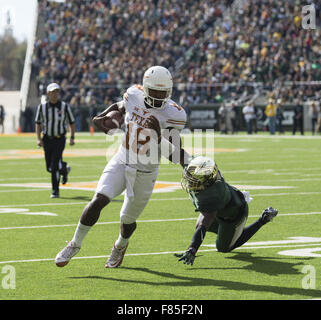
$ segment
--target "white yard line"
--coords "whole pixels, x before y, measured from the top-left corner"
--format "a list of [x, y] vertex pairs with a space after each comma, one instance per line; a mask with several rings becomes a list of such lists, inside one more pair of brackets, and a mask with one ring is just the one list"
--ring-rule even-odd
[[[20, 226], [4, 227], [0, 227], [0, 230], [7, 230], [28, 229], [54, 228], [69, 227], [75, 227], [78, 225], [76, 224], [64, 224], [60, 225], [51, 225], [29, 226]], [[187, 221], [196, 220], [197, 216], [189, 218], [164, 219], [160, 219], [142, 220], [137, 220], [138, 223], [145, 223], [164, 222], [168, 222]], [[321, 212], [306, 212], [302, 213], [290, 213], [278, 214], [277, 218], [278, 217], [287, 216], [292, 216], [313, 215], [321, 215]], [[98, 225], [119, 224], [119, 221], [112, 221], [108, 222], [97, 222], [96, 225]], [[261, 217], [260, 213], [259, 215], [249, 215], [249, 218]]]
[[[88, 204], [88, 201], [84, 202], [80, 202], [54, 202], [50, 203], [28, 204], [14, 204], [0, 205], [0, 208], [21, 207], [32, 207], [53, 206], [64, 206], [77, 205], [81, 205]], [[321, 194], [321, 192], [295, 192], [283, 193], [279, 193], [275, 192], [277, 193], [269, 193], [255, 194], [249, 193], [253, 197], [268, 197], [292, 195], [314, 195]], [[154, 198], [153, 198], [148, 201], [185, 201], [190, 200], [189, 198], [185, 197], [181, 198], [158, 198], [160, 199]], [[36, 190], [39, 191], [39, 189]]]
[[0, 205], [0, 208], [20, 207], [33, 207], [50, 206], [62, 206], [75, 205], [79, 205], [88, 204], [88, 200], [87, 202], [65, 202], [67, 203], [62, 202], [50, 203], [32, 204], [17, 204], [11, 205], [13, 204], [5, 205]]
[[[12, 181], [18, 180], [16, 181], [26, 180], [30, 180], [28, 181], [29, 183], [31, 179], [33, 181], [38, 180], [36, 181], [43, 180], [48, 181], [50, 180], [50, 176], [48, 177], [40, 177], [36, 178], [24, 177], [16, 177], [4, 178], [0, 179], [0, 181], [5, 181], [9, 180]], [[87, 175], [85, 176], [72, 176], [73, 179], [93, 178], [96, 178], [98, 182], [99, 176], [97, 175]], [[102, 169], [103, 171], [103, 168]]]
[[45, 186], [43, 189], [25, 189], [27, 188], [23, 189], [7, 190], [0, 190], [0, 193], [4, 193], [8, 192], [12, 193], [13, 192], [31, 192], [46, 191], [48, 192], [48, 189], [52, 189], [50, 187], [46, 188]]
[[[246, 246], [240, 247], [234, 250], [246, 249], [259, 249], [280, 248], [293, 247], [320, 246], [321, 244], [321, 243], [315, 243], [317, 244], [311, 243], [305, 243], [307, 244], [289, 245], [277, 245], [255, 246]], [[25, 263], [32, 262], [44, 262], [53, 261], [56, 259], [52, 258], [43, 258], [41, 259], [34, 259], [18, 260], [0, 261], [0, 264]], [[172, 254], [176, 253], [180, 253], [183, 251], [178, 250], [176, 251], [157, 252], [143, 253], [130, 253], [126, 254], [126, 257], [133, 256], [140, 256], [159, 255]], [[98, 259], [107, 258], [110, 256], [108, 255], [104, 255], [100, 256], [91, 256], [75, 257], [71, 258], [74, 260], [87, 259]], [[218, 251], [216, 250], [218, 249], [215, 248], [211, 249], [204, 249], [198, 250], [198, 254], [200, 252], [207, 252]]]
[[229, 181], [230, 184], [234, 184], [241, 183], [243, 184], [248, 183], [260, 183], [265, 182], [263, 183], [272, 182], [287, 182], [292, 181], [290, 182], [308, 181], [321, 181], [321, 178], [303, 178], [281, 179], [277, 179], [277, 177], [274, 178], [276, 179], [263, 179], [265, 178], [257, 179], [245, 179], [241, 181]]
[[[29, 229], [46, 228], [50, 228], [69, 227], [74, 227], [78, 225], [79, 224], [66, 224], [62, 225], [52, 225], [32, 226], [28, 226], [8, 227], [1, 227], [0, 230], [6, 230], [25, 229]], [[193, 218], [186, 218], [168, 219], [164, 219], [144, 220], [137, 220], [138, 223], [144, 223], [163, 222], [183, 221], [194, 220], [198, 219], [197, 218], [197, 217]], [[121, 222], [117, 221], [112, 221], [108, 222], [98, 222], [94, 225], [103, 225], [114, 224], [118, 224]]]
[[294, 192], [290, 193], [291, 192], [287, 193], [277, 193], [261, 194], [254, 194], [256, 195], [250, 194], [250, 196], [254, 197], [258, 197], [263, 196], [261, 197], [267, 196], [265, 197], [274, 196], [278, 196], [295, 195], [312, 195], [321, 194], [321, 192]]

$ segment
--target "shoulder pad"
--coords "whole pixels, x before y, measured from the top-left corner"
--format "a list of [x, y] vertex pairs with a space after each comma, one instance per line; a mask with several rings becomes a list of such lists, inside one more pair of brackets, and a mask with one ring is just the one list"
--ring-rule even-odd
[[127, 101], [132, 97], [137, 96], [141, 96], [143, 92], [142, 86], [137, 84], [128, 88], [126, 92], [123, 97], [125, 98], [123, 99]]
[[172, 127], [176, 128], [180, 130], [184, 128], [186, 123], [186, 118], [187, 118], [185, 110], [180, 106], [175, 103], [174, 101], [170, 100], [168, 103], [167, 108], [168, 118], [166, 122], [167, 123], [167, 127]]

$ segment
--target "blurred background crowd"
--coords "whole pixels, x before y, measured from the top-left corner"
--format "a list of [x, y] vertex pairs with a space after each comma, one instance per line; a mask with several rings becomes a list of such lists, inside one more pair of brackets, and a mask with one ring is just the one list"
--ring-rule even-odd
[[309, 30], [302, 29], [302, 6], [313, 3], [316, 10], [316, 24], [320, 27], [320, 3], [303, 0], [290, 0], [281, 2], [276, 0], [209, 0], [205, 1], [181, 0], [131, 0], [127, 1], [117, 0], [66, 0], [61, 3], [45, 0], [39, 0], [39, 22], [32, 63], [32, 77], [36, 83], [38, 98], [45, 94], [46, 84], [57, 81], [63, 89], [63, 99], [71, 104], [77, 114], [78, 107], [87, 107], [89, 117], [96, 113], [97, 106], [108, 105], [120, 99], [125, 89], [135, 83], [141, 83], [144, 71], [152, 65], [163, 65], [172, 72], [174, 79], [173, 99], [187, 109], [191, 106], [216, 104], [219, 108], [216, 115], [221, 132], [227, 131], [223, 127], [231, 127], [230, 117], [223, 114], [240, 114], [249, 133], [256, 130], [255, 123], [248, 122], [249, 116], [243, 112], [245, 105], [274, 105], [279, 106], [263, 113], [271, 128], [279, 126], [277, 120], [270, 122], [268, 114], [274, 114], [276, 119], [282, 105], [291, 104], [294, 109], [299, 105], [314, 103], [318, 114], [321, 91], [321, 29]]

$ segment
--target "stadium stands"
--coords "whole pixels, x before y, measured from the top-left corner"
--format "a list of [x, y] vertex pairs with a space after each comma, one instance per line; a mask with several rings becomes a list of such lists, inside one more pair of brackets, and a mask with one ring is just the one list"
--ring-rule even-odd
[[176, 60], [188, 50], [198, 38], [202, 38], [204, 33], [222, 13], [229, 1], [162, 1], [82, 1], [67, 1], [61, 4], [45, 1], [40, 1], [39, 12], [45, 22], [44, 26], [45, 34], [44, 38], [37, 38], [33, 63], [37, 75], [40, 92], [49, 81], [57, 81], [65, 88], [73, 88], [80, 93], [85, 105], [90, 105], [94, 102], [106, 104], [118, 97], [120, 93], [117, 88], [140, 82], [145, 69], [156, 64], [168, 67], [175, 65]]
[[[49, 82], [56, 81], [65, 89], [65, 99], [73, 105], [87, 106], [108, 104], [121, 98], [122, 89], [134, 83], [140, 82], [145, 69], [152, 65], [163, 65], [173, 72], [175, 83], [174, 97], [179, 101], [186, 97], [189, 103], [211, 104], [229, 100], [237, 100], [242, 102], [261, 96], [265, 97], [273, 92], [275, 98], [290, 103], [296, 97], [304, 101], [319, 98], [321, 90], [321, 56], [320, 28], [313, 30], [304, 30], [301, 25], [302, 15], [302, 6], [308, 3], [303, 0], [290, 0], [283, 3], [275, 0], [213, 0], [209, 1], [177, 0], [148, 1], [136, 0], [125, 1], [113, 0], [88, 1], [84, 0], [66, 0], [63, 4], [45, 0], [39, 0], [39, 16], [43, 22], [43, 31], [37, 35], [33, 59], [33, 75], [36, 79], [39, 97]], [[317, 18], [320, 18], [320, 5], [316, 5]]]

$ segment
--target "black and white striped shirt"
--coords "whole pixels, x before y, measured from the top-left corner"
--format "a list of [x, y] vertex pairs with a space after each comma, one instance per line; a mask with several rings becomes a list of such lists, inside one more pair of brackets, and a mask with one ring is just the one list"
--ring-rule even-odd
[[67, 131], [67, 119], [70, 124], [74, 124], [75, 120], [70, 107], [68, 104], [62, 101], [60, 101], [55, 104], [48, 103], [43, 103], [38, 106], [36, 115], [35, 122], [42, 125], [43, 134], [53, 137], [65, 135]]

